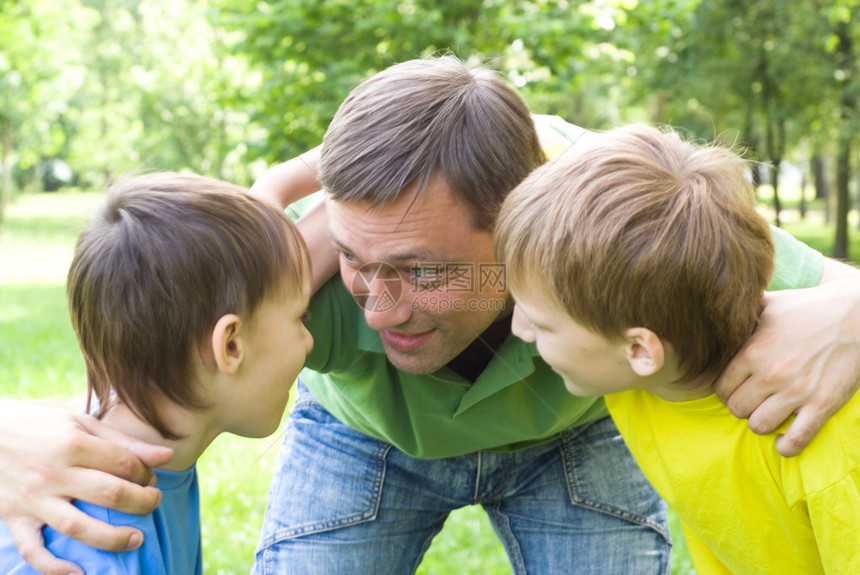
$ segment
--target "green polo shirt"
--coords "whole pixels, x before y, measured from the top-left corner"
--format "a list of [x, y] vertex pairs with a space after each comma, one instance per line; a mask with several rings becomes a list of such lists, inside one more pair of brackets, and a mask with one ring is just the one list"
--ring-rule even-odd
[[392, 444], [409, 455], [425, 458], [449, 457], [482, 450], [513, 450], [549, 440], [573, 425], [584, 423], [608, 415], [602, 399], [574, 397], [567, 392], [562, 381], [539, 357], [534, 346], [509, 335], [483, 373], [472, 383], [446, 367], [427, 375], [415, 375], [398, 370], [387, 360], [378, 333], [367, 325], [362, 311], [337, 276], [320, 289], [311, 301], [308, 327], [316, 340], [301, 378], [319, 402], [334, 416], [354, 429]]
[[825, 259], [823, 255], [797, 240], [782, 229], [771, 226], [771, 234], [776, 249], [774, 274], [768, 287], [769, 291], [804, 288], [818, 285], [822, 277]]

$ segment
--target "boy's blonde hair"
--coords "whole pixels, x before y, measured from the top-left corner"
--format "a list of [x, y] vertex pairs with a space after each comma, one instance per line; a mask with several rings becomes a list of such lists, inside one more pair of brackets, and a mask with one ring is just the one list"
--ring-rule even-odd
[[66, 283], [71, 320], [85, 359], [90, 400], [95, 393], [99, 406], [96, 416], [101, 417], [111, 405], [111, 393], [167, 438], [177, 438], [157, 411], [153, 395], [160, 395], [185, 408], [207, 407], [192, 379], [192, 360], [222, 315], [235, 312], [248, 322], [266, 297], [289, 291], [299, 298], [310, 270], [309, 254], [296, 227], [278, 208], [232, 184], [189, 174], [159, 173], [128, 179], [114, 185], [79, 237]]
[[497, 256], [507, 264], [508, 281], [513, 291], [542, 289], [576, 321], [606, 337], [617, 337], [630, 327], [646, 327], [676, 347], [684, 383], [711, 383], [753, 332], [762, 308], [762, 296], [773, 270], [774, 250], [768, 225], [755, 208], [755, 191], [748, 177], [746, 162], [728, 148], [692, 144], [673, 131], [633, 124], [596, 136], [587, 147], [575, 147], [534, 172], [511, 193], [503, 206], [496, 232]]

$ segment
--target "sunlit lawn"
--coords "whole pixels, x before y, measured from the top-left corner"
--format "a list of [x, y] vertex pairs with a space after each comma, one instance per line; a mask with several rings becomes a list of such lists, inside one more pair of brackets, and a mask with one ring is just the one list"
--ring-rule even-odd
[[[6, 229], [0, 237], [0, 395], [21, 398], [65, 398], [82, 397], [85, 390], [82, 361], [67, 317], [63, 285], [76, 236], [100, 196], [92, 193], [61, 193], [19, 196], [9, 211]], [[253, 553], [263, 516], [268, 488], [280, 441], [280, 432], [267, 439], [252, 440], [225, 435], [216, 440], [200, 461], [202, 499], [205, 573], [210, 574], [247, 573], [253, 561]], [[482, 510], [472, 507], [454, 513], [430, 549], [419, 571], [423, 575], [479, 574], [500, 575], [510, 573], [502, 548]], [[788, 223], [785, 227], [826, 252], [833, 232], [814, 225]], [[692, 573], [691, 567], [673, 518], [673, 530], [676, 534], [676, 550], [673, 554], [674, 573]], [[855, 243], [853, 254], [860, 253], [860, 244]]]

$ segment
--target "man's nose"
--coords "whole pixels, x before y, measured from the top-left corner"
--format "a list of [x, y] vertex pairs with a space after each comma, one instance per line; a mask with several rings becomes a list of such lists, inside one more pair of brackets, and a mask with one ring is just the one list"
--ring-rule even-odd
[[354, 295], [364, 311], [367, 323], [373, 329], [380, 331], [395, 327], [408, 321], [412, 314], [410, 286], [393, 267], [384, 264], [374, 269], [369, 267], [358, 272], [362, 276], [355, 278], [359, 281], [353, 281]]

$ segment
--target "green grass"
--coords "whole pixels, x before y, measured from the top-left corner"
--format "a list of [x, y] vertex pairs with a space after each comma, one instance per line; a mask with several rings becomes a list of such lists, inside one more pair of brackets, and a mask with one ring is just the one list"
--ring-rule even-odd
[[[91, 193], [62, 193], [19, 196], [9, 209], [5, 230], [0, 237], [0, 395], [21, 398], [81, 398], [85, 392], [84, 369], [66, 311], [64, 283], [75, 239], [100, 195]], [[282, 429], [267, 439], [248, 439], [227, 435], [219, 436], [199, 462], [201, 492], [205, 574], [236, 574], [249, 572], [266, 502], [267, 491], [276, 460]], [[510, 573], [504, 553], [483, 510], [473, 506], [453, 513], [440, 534], [436, 537], [419, 570], [420, 575], [478, 574], [499, 575]], [[787, 222], [785, 228], [826, 253], [833, 232], [813, 223]], [[675, 515], [669, 517], [676, 542], [673, 552], [673, 574], [693, 573]], [[856, 232], [851, 253], [860, 256], [860, 238]]]

